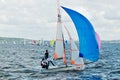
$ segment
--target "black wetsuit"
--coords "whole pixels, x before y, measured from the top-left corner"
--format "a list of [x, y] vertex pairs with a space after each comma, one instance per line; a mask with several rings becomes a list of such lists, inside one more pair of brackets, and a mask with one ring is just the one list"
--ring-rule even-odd
[[45, 54], [45, 58], [46, 60], [49, 56], [49, 53], [47, 51]]
[[[48, 68], [49, 66], [49, 62], [48, 62], [43, 58], [41, 62], [42, 69], [43, 68], [49, 69]], [[44, 63], [44, 64], [43, 65], [43, 63]]]

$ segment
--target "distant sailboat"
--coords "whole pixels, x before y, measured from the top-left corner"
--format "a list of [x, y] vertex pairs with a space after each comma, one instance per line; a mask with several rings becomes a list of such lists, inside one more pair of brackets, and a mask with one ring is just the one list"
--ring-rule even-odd
[[55, 43], [55, 40], [53, 39], [51, 40], [50, 41], [50, 46], [53, 47]]
[[13, 40], [13, 44], [16, 44], [15, 40], [14, 42]]
[[33, 40], [33, 43], [31, 44], [36, 45], [37, 44], [37, 40]]
[[37, 45], [41, 45], [40, 46], [42, 45], [42, 41], [40, 40], [38, 40]]

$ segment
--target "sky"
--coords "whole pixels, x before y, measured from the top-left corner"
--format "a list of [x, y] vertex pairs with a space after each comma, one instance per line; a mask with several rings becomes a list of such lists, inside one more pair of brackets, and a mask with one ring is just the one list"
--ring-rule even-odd
[[[33, 39], [37, 40], [42, 39], [48, 40], [55, 39], [56, 37], [57, 16], [57, 0], [0, 0], [0, 37], [11, 37], [22, 38]], [[99, 35], [102, 41], [103, 40], [120, 40], [120, 35], [119, 37], [120, 31], [120, 4], [119, 6], [120, 0], [58, 0], [60, 1], [60, 5], [74, 10], [84, 15], [92, 24], [93, 25], [95, 30]], [[65, 11], [61, 9], [62, 21], [64, 25], [66, 25], [74, 40], [78, 39], [76, 30], [70, 18], [66, 13]], [[68, 39], [66, 32], [63, 26], [63, 31], [66, 39]]]

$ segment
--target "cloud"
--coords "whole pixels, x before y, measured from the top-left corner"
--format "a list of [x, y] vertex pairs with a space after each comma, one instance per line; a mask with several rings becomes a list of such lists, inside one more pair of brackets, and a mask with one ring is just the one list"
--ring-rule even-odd
[[[20, 37], [34, 39], [39, 39], [43, 38], [48, 39], [56, 38], [56, 34], [57, 18], [57, 3], [56, 5], [57, 0], [0, 0], [0, 36], [15, 37]], [[120, 33], [120, 14], [119, 10], [120, 4], [119, 6], [120, 1], [118, 0], [115, 1], [113, 0], [106, 1], [104, 0], [65, 0], [60, 0], [60, 4], [63, 6], [65, 6], [75, 10], [79, 12], [89, 19], [90, 21], [93, 25], [95, 29], [100, 35], [101, 39], [104, 40], [120, 39], [118, 34]], [[77, 34], [74, 26], [71, 20], [67, 14], [61, 8], [62, 19], [63, 23], [69, 28], [70, 32], [73, 32], [72, 35], [74, 39], [77, 39]], [[66, 36], [66, 32], [64, 30], [64, 32]]]

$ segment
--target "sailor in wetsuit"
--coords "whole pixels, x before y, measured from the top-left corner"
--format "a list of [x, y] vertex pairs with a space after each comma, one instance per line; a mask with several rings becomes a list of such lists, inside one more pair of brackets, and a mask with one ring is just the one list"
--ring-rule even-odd
[[46, 58], [44, 59], [48, 59], [49, 55], [48, 50], [46, 50], [45, 55], [44, 57]]
[[42, 69], [43, 68], [44, 68], [48, 69], [49, 65], [50, 62], [53, 66], [55, 66], [51, 60], [49, 59], [49, 55], [48, 50], [46, 50], [45, 55], [41, 62]]
[[49, 63], [48, 59], [49, 55], [48, 50], [46, 50], [44, 57], [41, 62], [42, 69], [43, 68], [44, 68], [48, 69], [49, 65]]
[[49, 63], [46, 59], [42, 58], [41, 64], [42, 68], [44, 68], [48, 69], [49, 65]]

